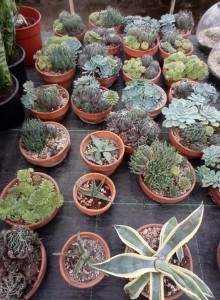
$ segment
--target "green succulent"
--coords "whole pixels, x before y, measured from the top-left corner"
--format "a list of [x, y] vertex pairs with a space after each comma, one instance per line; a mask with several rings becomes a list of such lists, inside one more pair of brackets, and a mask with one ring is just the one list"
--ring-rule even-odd
[[75, 14], [70, 14], [70, 13], [66, 11], [62, 11], [59, 15], [59, 18], [54, 21], [53, 26], [53, 30], [58, 33], [62, 35], [75, 36], [81, 34], [85, 29], [85, 25], [84, 25], [80, 16], [74, 13]]
[[96, 180], [93, 178], [91, 182], [91, 186], [88, 187], [90, 188], [85, 188], [81, 186], [77, 185], [77, 189], [85, 196], [93, 197], [98, 199], [106, 201], [110, 201], [108, 197], [107, 198], [103, 192], [102, 193], [102, 188], [105, 182], [105, 176], [102, 181], [97, 185]]
[[121, 44], [121, 40], [120, 36], [116, 33], [114, 29], [107, 29], [99, 28], [91, 31], [87, 31], [84, 37], [84, 41], [86, 44], [91, 43], [99, 43], [104, 45], [108, 47], [111, 47], [116, 46]]
[[187, 10], [180, 10], [179, 12], [175, 14], [175, 24], [177, 28], [187, 33], [187, 31], [192, 30], [192, 29], [194, 26], [194, 19], [191, 11]]
[[[62, 195], [56, 191], [54, 185], [51, 181], [33, 173], [33, 169], [27, 169], [23, 170], [19, 170], [17, 173], [17, 179], [18, 183], [11, 188], [10, 189], [5, 199], [0, 200], [0, 219], [3, 220], [8, 219], [12, 221], [22, 221], [28, 224], [32, 224], [45, 219], [50, 216], [54, 209], [58, 208], [62, 205], [64, 200]], [[22, 252], [24, 256], [24, 251], [20, 251], [18, 254]]]
[[[149, 299], [156, 300], [161, 299], [165, 299], [164, 280], [164, 276], [171, 278], [179, 289], [184, 291], [191, 299], [207, 299], [207, 297], [214, 297], [211, 291], [201, 279], [191, 271], [179, 266], [177, 266], [170, 262], [170, 258], [181, 249], [182, 246], [187, 243], [198, 230], [201, 224], [204, 210], [204, 205], [202, 204], [179, 224], [174, 216], [164, 224], [159, 234], [159, 245], [157, 249], [153, 249], [149, 242], [145, 240], [139, 232], [128, 226], [120, 225], [116, 225], [115, 228], [120, 239], [132, 251], [117, 255], [107, 260], [100, 263], [93, 264], [94, 267], [108, 274], [122, 278], [131, 278], [130, 282], [124, 286], [125, 293], [132, 299], [137, 299], [147, 284], [151, 285]], [[181, 262], [182, 257], [176, 259]]]
[[110, 6], [109, 6], [104, 10], [102, 10], [97, 12], [93, 12], [93, 13], [89, 15], [89, 20], [97, 26], [103, 27], [107, 28], [114, 27], [122, 25], [124, 17], [121, 14], [118, 9], [114, 8], [113, 8]]
[[133, 27], [128, 30], [124, 39], [125, 44], [129, 47], [133, 49], [137, 49], [146, 50], [149, 48], [152, 48], [155, 44], [157, 40], [158, 32], [153, 28], [145, 26], [146, 27]]
[[124, 32], [127, 33], [130, 29], [134, 27], [145, 28], [150, 28], [155, 29], [158, 33], [160, 25], [159, 22], [159, 21], [148, 16], [143, 17], [138, 15], [129, 15], [124, 18]]
[[169, 37], [164, 36], [162, 41], [161, 44], [162, 49], [168, 53], [172, 54], [179, 51], [185, 53], [187, 53], [191, 51], [192, 49], [192, 45], [190, 41], [186, 39], [185, 39], [180, 35], [175, 35], [175, 37], [171, 42], [170, 39], [170, 35], [167, 36]]

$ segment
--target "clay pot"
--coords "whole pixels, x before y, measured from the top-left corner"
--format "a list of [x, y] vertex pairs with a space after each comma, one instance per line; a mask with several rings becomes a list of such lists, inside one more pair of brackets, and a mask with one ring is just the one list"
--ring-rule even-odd
[[194, 159], [202, 157], [203, 153], [202, 151], [196, 151], [186, 147], [183, 145], [176, 139], [175, 134], [175, 128], [170, 128], [169, 133], [169, 139], [171, 143], [175, 148], [177, 151], [183, 155], [188, 158]]
[[[83, 288], [90, 288], [96, 285], [97, 284], [104, 278], [105, 274], [102, 272], [93, 280], [89, 282], [78, 282], [71, 279], [66, 269], [65, 264], [66, 257], [64, 256], [60, 256], [59, 262], [61, 275], [67, 283], [73, 287], [85, 289]], [[80, 234], [81, 238], [85, 238], [94, 240], [100, 243], [105, 253], [105, 259], [109, 259], [110, 257], [110, 251], [108, 246], [104, 239], [100, 236], [94, 233], [90, 232], [81, 232]], [[77, 235], [73, 235], [64, 245], [61, 251], [62, 252], [67, 252], [70, 247], [73, 243], [77, 241]]]
[[97, 113], [88, 113], [84, 112], [76, 107], [71, 101], [71, 103], [72, 109], [75, 114], [84, 122], [90, 124], [97, 124], [103, 122], [108, 114], [112, 111], [112, 106], [107, 109], [106, 111]]
[[157, 42], [155, 46], [147, 50], [145, 50], [133, 49], [127, 46], [124, 42], [123, 40], [123, 49], [126, 55], [126, 58], [129, 59], [133, 57], [141, 57], [145, 55], [149, 55], [152, 56], [156, 54], [158, 50], [159, 45], [159, 41], [157, 39]]
[[[193, 271], [193, 263], [191, 254], [189, 249], [187, 245], [186, 244], [183, 246], [183, 250], [186, 257], [187, 256], [189, 260], [189, 270], [192, 271]], [[140, 233], [144, 231], [146, 229], [154, 227], [158, 228], [162, 228], [162, 225], [160, 224], [148, 224], [143, 226], [136, 230]], [[176, 294], [169, 296], [165, 297], [165, 300], [174, 300], [180, 297], [183, 293], [183, 291], [179, 290]], [[142, 295], [147, 298], [149, 298], [150, 295], [147, 292], [143, 291], [142, 290], [141, 295]], [[125, 252], [127, 253], [129, 251], [129, 247], [127, 246], [126, 245]]]
[[125, 145], [125, 154], [128, 155], [132, 155], [134, 153], [135, 149], [130, 146]]
[[[122, 161], [124, 155], [125, 149], [124, 144], [122, 140], [119, 136], [112, 132], [103, 130], [104, 131], [96, 131], [87, 135], [82, 141], [80, 145], [80, 153], [82, 158], [87, 166], [95, 172], [98, 172], [107, 175], [111, 175], [120, 164]], [[113, 163], [106, 165], [97, 165], [86, 158], [84, 154], [85, 153], [87, 144], [91, 141], [91, 137], [90, 139], [91, 134], [96, 136], [100, 138], [105, 138], [113, 140], [118, 146], [119, 148], [119, 158]]]
[[189, 163], [190, 170], [192, 173], [194, 177], [194, 180], [189, 190], [183, 194], [177, 197], [172, 197], [174, 198], [162, 196], [158, 194], [153, 191], [144, 183], [143, 178], [140, 174], [139, 177], [139, 183], [144, 193], [151, 199], [162, 204], [175, 203], [179, 202], [183, 200], [191, 193], [195, 186], [196, 180], [195, 172], [191, 164]]
[[[87, 215], [92, 216], [100, 215], [101, 214], [108, 210], [112, 204], [115, 198], [116, 192], [115, 186], [112, 180], [108, 177], [102, 174], [98, 173], [89, 173], [80, 177], [75, 183], [73, 189], [73, 199], [76, 206], [80, 211]], [[78, 186], [80, 186], [87, 181], [95, 179], [96, 180], [101, 181], [104, 179], [105, 177], [105, 179], [104, 183], [109, 187], [111, 195], [111, 199], [110, 201], [106, 201], [106, 206], [102, 208], [98, 209], [93, 209], [87, 208], [84, 206], [82, 206], [78, 200], [77, 191], [78, 193]]]
[[42, 48], [41, 26], [41, 16], [40, 12], [36, 9], [31, 7], [25, 6], [19, 6], [18, 9], [18, 13], [22, 14], [24, 17], [28, 19], [33, 21], [33, 24], [29, 26], [21, 28], [17, 28], [16, 31], [16, 43], [22, 47], [25, 51], [26, 55], [25, 57], [25, 61], [24, 61], [26, 66], [33, 66], [34, 64], [34, 60], [33, 56], [37, 53], [36, 52]]
[[[25, 225], [25, 226], [30, 228], [31, 229], [38, 229], [46, 225], [47, 224], [55, 217], [59, 210], [57, 207], [52, 213], [51, 216], [50, 216], [45, 219], [41, 221], [39, 221], [33, 224], [26, 224], [23, 222], [7, 220], [5, 220], [6, 223], [12, 226], [17, 225]], [[9, 191], [13, 186], [17, 184], [18, 180], [16, 178], [9, 182], [8, 184], [4, 189], [1, 194], [0, 197], [0, 199], [5, 199]], [[55, 188], [56, 191], [59, 192], [59, 188], [58, 185], [54, 179], [50, 176], [44, 173], [38, 172], [34, 172], [33, 175], [38, 175], [45, 179], [50, 180], [53, 184]]]
[[74, 73], [75, 75], [76, 70], [75, 68], [61, 74], [62, 73], [52, 74], [48, 74], [48, 73], [41, 70], [39, 68], [37, 64], [37, 62], [35, 62], [35, 68], [38, 74], [41, 78], [41, 79], [50, 84], [54, 84], [52, 83], [58, 84], [64, 88], [68, 90], [72, 87], [73, 79]]
[[[69, 36], [69, 37], [73, 37], [77, 38], [81, 43], [83, 40], [85, 35], [85, 31], [77, 35], [73, 36]], [[66, 36], [61, 34], [60, 34], [55, 31], [54, 32], [55, 36], [61, 37]]]
[[220, 190], [219, 192], [218, 188], [216, 188], [210, 187], [209, 190], [209, 194], [211, 195], [212, 199], [216, 204], [216, 205], [220, 207]]
[[220, 241], [217, 248], [217, 262], [219, 273], [220, 271]]
[[121, 44], [118, 44], [120, 45], [114, 46], [106, 47], [107, 50], [109, 55], [114, 55], [115, 56], [119, 53], [121, 46]]
[[28, 155], [25, 150], [22, 146], [22, 140], [20, 139], [19, 147], [21, 152], [26, 159], [26, 160], [35, 165], [38, 165], [44, 167], [50, 167], [55, 166], [62, 162], [66, 156], [70, 148], [70, 137], [69, 132], [62, 124], [54, 122], [48, 121], [49, 122], [44, 122], [49, 125], [54, 125], [58, 127], [62, 128], [68, 138], [67, 142], [65, 146], [60, 152], [53, 156], [48, 158], [42, 159], [36, 159]]
[[[98, 28], [105, 29], [110, 29], [108, 28], [97, 26], [89, 20], [88, 23], [88, 28], [89, 30], [96, 29], [100, 29]], [[113, 29], [119, 34], [123, 32], [123, 27], [124, 26], [120, 25], [118, 26], [110, 27]]]
[[[51, 121], [58, 122], [62, 120], [66, 114], [69, 108], [70, 104], [70, 99], [68, 91], [64, 88], [60, 86], [59, 88], [62, 89], [62, 93], [65, 94], [66, 102], [63, 106], [56, 110], [49, 112], [42, 112], [32, 109], [30, 109], [32, 115], [44, 121]], [[38, 89], [43, 87], [46, 88], [50, 86], [48, 85], [44, 85], [37, 88], [35, 89]]]
[[117, 75], [114, 75], [108, 78], [104, 78], [96, 77], [94, 78], [99, 82], [101, 86], [108, 88], [117, 80]]
[[[125, 83], [133, 80], [133, 78], [128, 76], [129, 75], [122, 70], [122, 73], [123, 79]], [[149, 79], [151, 82], [157, 84], [159, 81], [161, 73], [161, 67], [157, 76], [151, 79]]]
[[[169, 57], [170, 53], [167, 52], [163, 50], [163, 48], [161, 46], [161, 42], [159, 42], [159, 48], [158, 46], [159, 50], [158, 51], [160, 60], [162, 61], [166, 58]], [[192, 55], [193, 51], [193, 46], [191, 43], [192, 47], [192, 50], [187, 52], [184, 52], [185, 55], [188, 56]]]

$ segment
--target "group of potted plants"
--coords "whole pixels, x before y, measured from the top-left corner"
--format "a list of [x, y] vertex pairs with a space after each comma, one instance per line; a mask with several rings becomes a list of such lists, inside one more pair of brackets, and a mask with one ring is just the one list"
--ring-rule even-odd
[[[210, 193], [217, 203], [215, 195], [220, 193], [220, 140], [219, 135], [220, 112], [209, 104], [219, 97], [213, 87], [185, 80], [172, 86], [172, 101], [166, 109], [167, 96], [163, 89], [157, 85], [161, 71], [159, 63], [152, 58], [160, 47], [170, 54], [164, 61], [163, 72], [166, 80], [176, 81], [182, 78], [197, 80], [204, 79], [208, 74], [207, 65], [194, 55], [190, 56], [192, 49], [191, 43], [174, 33], [168, 42], [166, 34], [171, 27], [180, 34], [191, 29], [193, 21], [185, 21], [185, 12], [174, 16], [165, 16], [171, 21], [166, 23], [164, 16], [158, 21], [149, 17], [129, 16], [124, 18], [116, 9], [109, 7], [105, 10], [92, 13], [89, 18], [90, 29], [87, 33], [79, 15], [62, 12], [52, 26], [56, 36], [49, 38], [41, 49], [37, 49], [35, 56], [35, 67], [39, 76], [49, 84], [35, 87], [33, 82], [27, 81], [24, 85], [24, 94], [21, 99], [22, 104], [28, 109], [35, 118], [25, 120], [21, 129], [20, 150], [28, 162], [43, 167], [55, 166], [64, 160], [70, 148], [70, 136], [68, 130], [58, 122], [63, 119], [71, 104], [73, 112], [84, 122], [94, 124], [105, 121], [107, 130], [91, 132], [80, 143], [80, 153], [83, 161], [92, 172], [81, 176], [75, 183], [73, 189], [73, 197], [76, 207], [82, 212], [90, 216], [102, 214], [112, 205], [116, 194], [115, 185], [109, 177], [121, 163], [125, 152], [130, 155], [129, 167], [132, 173], [138, 174], [141, 188], [151, 200], [161, 203], [175, 203], [181, 201], [190, 194], [196, 184], [196, 174], [204, 187], [210, 187]], [[60, 271], [65, 280], [71, 285], [78, 288], [89, 288], [101, 281], [106, 273], [131, 280], [124, 289], [131, 299], [135, 299], [141, 294], [156, 300], [170, 296], [176, 299], [183, 292], [193, 299], [206, 299], [213, 296], [210, 290], [192, 271], [192, 260], [190, 252], [186, 244], [198, 230], [202, 220], [204, 207], [202, 203], [194, 212], [179, 224], [174, 216], [163, 225], [157, 224], [141, 227], [137, 231], [128, 226], [116, 225], [116, 230], [120, 238], [126, 245], [125, 253], [111, 258], [109, 249], [105, 241], [99, 236], [89, 232], [80, 232], [69, 239], [63, 247], [60, 253], [53, 253], [60, 256]], [[25, 280], [25, 269], [19, 267], [24, 263], [32, 264], [27, 255], [34, 257], [33, 274], [36, 287], [42, 281], [46, 268], [46, 255], [43, 245], [31, 229], [36, 229], [45, 225], [53, 219], [64, 202], [56, 181], [44, 173], [36, 172], [32, 169], [18, 170], [17, 178], [11, 181], [2, 192], [0, 204], [0, 218], [14, 227], [0, 233], [0, 252], [5, 255], [4, 264], [0, 263], [3, 276], [0, 280], [0, 285], [6, 287], [8, 282], [14, 282], [10, 292], [15, 299], [28, 298], [34, 293], [31, 286]], [[175, 128], [184, 146], [192, 145], [193, 151], [198, 148], [205, 164], [195, 172], [191, 164], [171, 146], [158, 140], [160, 129], [157, 123], [152, 119], [162, 112], [165, 116], [164, 126]], [[126, 86], [122, 91], [122, 100], [125, 104], [126, 109], [111, 112], [119, 99], [117, 92], [107, 89], [115, 82], [122, 67]], [[2, 32], [0, 27], [0, 55], [4, 60], [3, 87], [11, 84], [11, 77], [7, 68], [5, 51], [1, 52]], [[120, 47], [121, 41], [127, 58], [123, 65], [119, 57], [110, 51], [112, 45]], [[73, 82], [73, 77], [78, 65], [83, 71], [84, 75]], [[10, 258], [14, 260], [15, 273], [7, 269]], [[122, 41], [119, 36], [123, 26], [126, 34]], [[0, 298], [5, 298], [4, 289], [0, 293]], [[159, 30], [164, 38], [159, 42]], [[73, 85], [71, 99], [68, 92]], [[189, 92], [184, 97], [181, 91]], [[206, 91], [210, 98], [203, 96]], [[169, 278], [165, 284], [164, 276]], [[86, 44], [83, 49], [81, 40]], [[7, 9], [9, 4], [3, 1]], [[196, 91], [201, 92], [196, 98]], [[170, 287], [168, 293], [166, 285]]]

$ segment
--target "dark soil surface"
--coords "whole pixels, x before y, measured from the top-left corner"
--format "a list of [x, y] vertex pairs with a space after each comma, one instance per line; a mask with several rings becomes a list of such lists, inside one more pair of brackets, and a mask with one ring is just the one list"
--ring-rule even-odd
[[[104, 9], [109, 5], [119, 9], [123, 15], [134, 15], [136, 14], [144, 16], [148, 15], [155, 18], [159, 19], [161, 15], [169, 12], [170, 0], [161, 0], [157, 1], [151, 0], [146, 1], [144, 0], [111, 0], [113, 1], [105, 0], [99, 0], [101, 1], [93, 0], [90, 1], [86, 0], [74, 0], [74, 9], [76, 13], [80, 15], [85, 23], [87, 23], [89, 14], [95, 11], [99, 10]], [[63, 10], [69, 11], [69, 0], [51, 0], [47, 1], [43, 0], [24, 0], [23, 5], [34, 7], [40, 11], [42, 15], [42, 31], [52, 31], [53, 21], [58, 17], [59, 13]], [[209, 7], [218, 2], [213, 0], [203, 0], [199, 1], [193, 0], [176, 0], [175, 13], [181, 9], [191, 9], [195, 20], [195, 29], [199, 20], [204, 13]]]

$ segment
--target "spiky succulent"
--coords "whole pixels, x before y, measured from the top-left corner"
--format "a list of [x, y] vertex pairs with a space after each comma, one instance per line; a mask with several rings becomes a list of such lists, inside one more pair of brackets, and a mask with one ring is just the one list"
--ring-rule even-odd
[[109, 6], [104, 10], [102, 10], [97, 12], [93, 12], [93, 13], [89, 15], [89, 20], [97, 26], [102, 27], [108, 28], [122, 25], [124, 17], [121, 14], [118, 9]]
[[79, 67], [82, 68], [83, 68], [86, 62], [91, 60], [91, 58], [98, 55], [103, 56], [107, 56], [107, 51], [105, 47], [104, 46], [97, 43], [91, 43], [93, 44], [86, 45], [83, 50], [79, 57], [78, 62]]
[[106, 196], [102, 191], [103, 186], [105, 182], [105, 176], [102, 181], [100, 181], [98, 185], [94, 177], [91, 181], [91, 183], [88, 188], [83, 187], [79, 185], [77, 185], [77, 189], [85, 196], [92, 197], [102, 200], [106, 201], [110, 201], [108, 197], [106, 197]]
[[80, 33], [84, 32], [85, 28], [85, 25], [84, 25], [80, 16], [74, 13], [75, 14], [70, 14], [70, 13], [66, 11], [62, 11], [59, 15], [59, 18], [54, 21], [53, 26], [53, 30], [58, 33], [62, 35], [66, 35], [71, 36], [79, 35]]
[[126, 105], [130, 108], [136, 106], [142, 109], [146, 112], [155, 109], [160, 101], [162, 101], [163, 97], [163, 96], [160, 90], [158, 90], [157, 86], [149, 81], [139, 79], [141, 80], [135, 80], [128, 82], [126, 87], [122, 90], [122, 96], [121, 100], [126, 103]]
[[109, 130], [115, 133], [121, 137], [125, 145], [130, 146], [135, 149], [142, 145], [150, 145], [158, 137], [160, 129], [157, 123], [148, 117], [144, 111], [136, 107], [134, 107], [129, 110], [125, 109], [120, 110], [116, 112], [112, 112], [107, 116], [106, 121], [107, 130]]
[[90, 43], [94, 43], [94, 42], [102, 44], [108, 47], [111, 47], [116, 46], [121, 44], [121, 39], [114, 29], [107, 29], [99, 28], [91, 31], [87, 31], [84, 38], [84, 42], [87, 44]]
[[179, 12], [175, 14], [175, 24], [178, 30], [179, 29], [183, 31], [186, 32], [192, 29], [194, 25], [194, 21], [193, 16], [191, 11], [185, 10], [180, 10]]
[[128, 30], [124, 39], [125, 44], [129, 47], [133, 49], [137, 49], [146, 50], [155, 46], [157, 40], [158, 32], [153, 28], [152, 28], [145, 26], [145, 27], [138, 28], [140, 27], [133, 27]]

